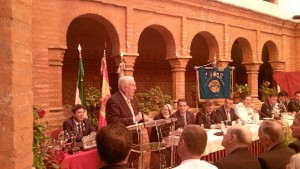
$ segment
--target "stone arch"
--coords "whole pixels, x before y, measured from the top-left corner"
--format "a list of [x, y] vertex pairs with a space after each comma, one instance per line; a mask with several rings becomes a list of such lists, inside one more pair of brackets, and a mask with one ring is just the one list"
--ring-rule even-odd
[[175, 45], [174, 39], [171, 33], [164, 27], [160, 25], [150, 25], [143, 30], [139, 39], [138, 44], [138, 51], [139, 55], [136, 60], [134, 66], [134, 70], [133, 75], [135, 78], [137, 85], [137, 92], [142, 92], [156, 86], [160, 86], [163, 92], [170, 95], [172, 94], [172, 81], [171, 66], [167, 60], [168, 57], [175, 56], [175, 49], [174, 45]]
[[85, 74], [84, 82], [87, 90], [88, 88], [93, 87], [100, 89], [102, 79], [100, 77], [100, 67], [101, 60], [104, 54], [103, 51], [106, 50], [109, 79], [112, 80], [110, 84], [112, 88], [111, 92], [114, 93], [117, 89], [117, 83], [116, 83], [118, 76], [116, 73], [116, 65], [114, 60], [112, 57], [115, 49], [115, 53], [119, 53], [120, 44], [115, 30], [111, 24], [107, 20], [102, 17], [95, 15], [88, 14], [77, 17], [71, 22], [68, 28], [66, 36], [66, 40], [68, 47], [65, 53], [63, 61], [62, 74], [62, 79], [63, 87], [62, 85], [63, 95], [63, 104], [72, 104], [75, 97], [74, 95], [76, 78], [76, 74], [78, 67], [78, 57], [79, 53], [77, 49], [78, 42], [81, 44], [82, 50], [81, 52], [84, 66], [84, 70]]
[[156, 24], [152, 25], [148, 26], [148, 27], [153, 29], [160, 33], [165, 41], [166, 49], [166, 58], [164, 59], [172, 58], [173, 56], [177, 56], [176, 51], [174, 38], [171, 32], [165, 27], [161, 25], [157, 25]]
[[[271, 63], [275, 64], [274, 63], [279, 60], [278, 50], [276, 45], [273, 41], [269, 40], [268, 41], [264, 43], [261, 53], [261, 57], [262, 63], [259, 68], [258, 81], [258, 87], [260, 88], [264, 81], [266, 81], [270, 82], [270, 86], [268, 87], [274, 87], [277, 85], [275, 85], [276, 83], [273, 78], [273, 73], [274, 71], [273, 66], [278, 66], [276, 65], [272, 65]], [[257, 94], [259, 95], [259, 99], [262, 99], [262, 93], [260, 92]], [[282, 64], [282, 62], [278, 63], [281, 64]]]
[[113, 24], [110, 22], [105, 18], [99, 15], [95, 14], [83, 14], [73, 19], [70, 23], [70, 25], [72, 21], [77, 18], [81, 18], [85, 17], [87, 18], [91, 18], [95, 20], [103, 25], [107, 31], [110, 39], [111, 40], [112, 48], [112, 56], [121, 54], [120, 53], [120, 43], [118, 34]]
[[196, 73], [194, 67], [196, 66], [200, 66], [205, 65], [214, 59], [214, 56], [218, 56], [219, 49], [217, 41], [214, 35], [213, 36], [210, 32], [205, 31], [199, 32], [192, 38], [192, 39], [189, 46], [190, 46], [190, 56], [193, 56], [192, 57], [188, 62], [187, 67], [186, 65], [185, 80], [185, 99], [188, 101], [189, 105], [196, 106], [196, 98], [192, 95], [191, 94], [192, 90], [191, 92], [192, 87], [196, 85]]
[[248, 40], [242, 37], [238, 37], [240, 38], [235, 39], [232, 44], [230, 49], [232, 62], [231, 62], [227, 65], [236, 67], [235, 68], [235, 70], [233, 72], [233, 81], [234, 85], [237, 84], [241, 84], [243, 85], [248, 83], [247, 78], [245, 63], [253, 62], [252, 60], [253, 56], [252, 55], [252, 51], [251, 46]]
[[[192, 42], [191, 40], [190, 45], [192, 45], [193, 40], [194, 42], [195, 37], [200, 36], [204, 38], [206, 40], [209, 52], [208, 61], [212, 61], [214, 58], [215, 55], [217, 60], [219, 56], [219, 46], [215, 36], [209, 32], [207, 31], [201, 31], [203, 32], [199, 32], [195, 35], [193, 37]], [[190, 55], [192, 56], [191, 52]], [[189, 47], [191, 48], [191, 46]]]
[[277, 46], [273, 41], [269, 40], [268, 41], [264, 43], [264, 47], [265, 45], [267, 49], [268, 49], [270, 61], [275, 61], [279, 60], [279, 52]]
[[235, 41], [238, 42], [241, 48], [242, 52], [242, 62], [253, 62], [253, 55], [252, 48], [250, 43], [246, 38], [241, 37], [237, 38], [234, 42], [233, 40], [233, 44]]

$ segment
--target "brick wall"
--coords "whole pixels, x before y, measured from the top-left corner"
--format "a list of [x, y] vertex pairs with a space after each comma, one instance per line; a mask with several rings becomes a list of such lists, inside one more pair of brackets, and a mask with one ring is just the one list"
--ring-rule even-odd
[[0, 44], [0, 55], [1, 59], [0, 70], [0, 78], [1, 82], [0, 87], [0, 164], [1, 168], [11, 169], [18, 168], [31, 168], [33, 160], [32, 159], [32, 139], [33, 141], [32, 128], [33, 119], [32, 110], [32, 64], [31, 41], [31, 25], [32, 17], [31, 13], [32, 9], [31, 0], [16, 1], [12, 0], [0, 1]]

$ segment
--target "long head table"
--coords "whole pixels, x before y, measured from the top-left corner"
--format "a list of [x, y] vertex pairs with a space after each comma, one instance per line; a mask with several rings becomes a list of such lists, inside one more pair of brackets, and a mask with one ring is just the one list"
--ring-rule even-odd
[[78, 154], [70, 155], [66, 153], [65, 154], [65, 158], [60, 165], [61, 168], [66, 169], [98, 169], [99, 167], [99, 161], [97, 151], [97, 149], [91, 149], [93, 150], [84, 151], [80, 151]]
[[[218, 136], [214, 135], [214, 133], [222, 131], [219, 129], [206, 129], [208, 137], [207, 145], [203, 155], [208, 155], [208, 154], [222, 150], [224, 150], [224, 148], [221, 144], [223, 137], [224, 136]], [[251, 130], [252, 136], [252, 141], [255, 141], [259, 139], [258, 136], [258, 131], [259, 125], [255, 124], [247, 124], [246, 126]], [[164, 138], [162, 142], [170, 145], [174, 145], [177, 146], [179, 141], [179, 136], [171, 136]], [[226, 132], [226, 131], [227, 130], [223, 131]]]

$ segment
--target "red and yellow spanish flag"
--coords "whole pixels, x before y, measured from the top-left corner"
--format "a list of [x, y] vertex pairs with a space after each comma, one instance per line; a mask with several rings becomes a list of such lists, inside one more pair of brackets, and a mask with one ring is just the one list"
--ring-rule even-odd
[[106, 122], [105, 115], [105, 111], [106, 103], [110, 96], [111, 96], [110, 92], [109, 79], [107, 70], [106, 55], [105, 51], [104, 49], [103, 59], [102, 57], [101, 64], [101, 68], [100, 72], [102, 76], [102, 86], [101, 99], [100, 104], [101, 104], [100, 108], [99, 121], [98, 128], [100, 128], [107, 125]]

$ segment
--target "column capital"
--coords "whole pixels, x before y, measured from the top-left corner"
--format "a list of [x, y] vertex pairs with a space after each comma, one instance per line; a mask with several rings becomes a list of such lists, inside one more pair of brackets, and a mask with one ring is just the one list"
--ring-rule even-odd
[[230, 62], [232, 62], [232, 59], [219, 59], [217, 62], [217, 67], [227, 67]]
[[51, 66], [61, 66], [64, 64], [62, 64], [64, 57], [65, 52], [67, 48], [67, 46], [49, 46], [48, 48], [49, 64]]
[[169, 62], [171, 66], [172, 70], [173, 71], [185, 71], [186, 67], [186, 66], [188, 62], [192, 57], [190, 56], [178, 56], [175, 58], [171, 58], [167, 59]]
[[119, 65], [121, 61], [121, 57], [123, 57], [123, 60], [125, 64], [124, 72], [124, 76], [125, 75], [133, 76], [134, 67], [133, 69], [136, 60], [139, 55], [138, 53], [127, 53], [123, 52], [119, 55], [113, 56], [114, 59], [117, 67], [119, 67]]
[[269, 62], [271, 65], [273, 69], [273, 72], [278, 71], [284, 71], [285, 69], [285, 62], [281, 60], [277, 60], [279, 61], [269, 61]]
[[260, 65], [264, 62], [242, 62], [242, 63], [245, 67], [247, 71], [247, 73], [254, 73], [254, 72], [258, 73]]

